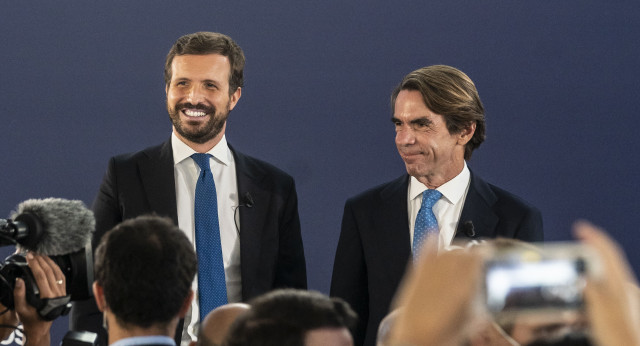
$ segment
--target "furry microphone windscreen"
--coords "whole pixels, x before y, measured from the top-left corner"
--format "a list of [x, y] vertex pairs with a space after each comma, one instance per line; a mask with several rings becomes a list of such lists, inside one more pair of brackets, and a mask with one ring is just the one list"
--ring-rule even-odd
[[22, 248], [42, 254], [51, 256], [68, 254], [79, 250], [83, 248], [91, 242], [91, 238], [95, 228], [95, 219], [92, 211], [86, 208], [83, 202], [78, 200], [69, 200], [58, 198], [47, 198], [45, 199], [33, 199], [27, 200], [19, 204], [16, 211], [12, 214], [11, 218], [14, 219], [21, 215], [27, 215], [32, 216], [39, 220], [42, 226], [42, 235], [35, 245], [28, 247], [23, 245]]

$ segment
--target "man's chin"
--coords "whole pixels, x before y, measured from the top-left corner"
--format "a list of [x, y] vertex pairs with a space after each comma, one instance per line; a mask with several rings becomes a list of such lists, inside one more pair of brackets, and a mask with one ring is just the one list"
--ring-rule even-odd
[[409, 164], [405, 163], [406, 170], [408, 174], [412, 176], [418, 178], [416, 177], [425, 176], [426, 174], [426, 170], [425, 168], [415, 164]]
[[204, 144], [220, 135], [220, 133], [224, 131], [224, 126], [226, 122], [226, 116], [220, 124], [219, 119], [213, 119], [208, 115], [201, 118], [191, 118], [181, 115], [179, 118], [171, 117], [172, 122], [176, 133], [185, 140], [198, 144]]
[[215, 133], [199, 131], [191, 131], [187, 129], [182, 128], [176, 129], [176, 131], [181, 137], [190, 142], [198, 144], [202, 144], [216, 137], [219, 133], [219, 131]]

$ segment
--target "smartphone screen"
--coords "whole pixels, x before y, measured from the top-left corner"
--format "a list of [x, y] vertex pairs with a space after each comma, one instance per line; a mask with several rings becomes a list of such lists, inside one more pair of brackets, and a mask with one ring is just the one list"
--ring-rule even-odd
[[533, 261], [524, 261], [517, 258], [491, 259], [486, 262], [486, 295], [487, 307], [492, 313], [511, 312], [542, 309], [580, 309], [583, 305], [583, 290], [585, 283], [585, 261], [580, 258], [543, 258]]

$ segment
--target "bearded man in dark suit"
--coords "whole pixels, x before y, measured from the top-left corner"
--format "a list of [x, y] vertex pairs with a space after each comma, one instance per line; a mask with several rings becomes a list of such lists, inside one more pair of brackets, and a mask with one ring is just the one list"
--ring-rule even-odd
[[407, 173], [397, 179], [364, 192], [348, 200], [345, 206], [340, 237], [335, 258], [330, 294], [345, 299], [359, 315], [359, 323], [354, 333], [356, 345], [374, 345], [377, 328], [381, 320], [389, 311], [390, 304], [411, 257], [417, 256], [421, 243], [427, 235], [438, 237], [440, 251], [450, 247], [453, 241], [503, 237], [532, 241], [543, 241], [542, 218], [540, 212], [516, 196], [484, 181], [467, 167], [466, 161], [485, 138], [485, 123], [484, 110], [475, 86], [471, 79], [460, 70], [444, 65], [433, 65], [409, 73], [393, 92], [391, 100], [398, 152], [405, 163]]
[[[168, 112], [173, 125], [172, 137], [162, 144], [141, 151], [112, 158], [93, 207], [96, 218], [96, 231], [93, 241], [94, 247], [107, 230], [124, 220], [152, 212], [172, 219], [195, 245], [200, 266], [203, 252], [198, 245], [196, 194], [198, 181], [212, 178], [215, 185], [213, 198], [205, 213], [217, 215], [216, 227], [205, 231], [219, 233], [217, 256], [222, 260], [226, 292], [223, 298], [227, 303], [244, 301], [279, 287], [306, 288], [306, 268], [297, 205], [297, 196], [293, 178], [272, 165], [241, 153], [228, 144], [225, 136], [226, 120], [241, 97], [243, 84], [244, 52], [229, 36], [210, 32], [199, 32], [180, 37], [171, 49], [166, 59], [164, 71]], [[104, 336], [100, 315], [92, 302], [75, 303], [69, 327], [75, 330], [99, 331]], [[196, 326], [200, 316], [208, 314], [198, 304], [203, 295], [193, 284], [197, 294], [191, 309], [186, 315], [181, 337], [183, 345], [196, 338]]]

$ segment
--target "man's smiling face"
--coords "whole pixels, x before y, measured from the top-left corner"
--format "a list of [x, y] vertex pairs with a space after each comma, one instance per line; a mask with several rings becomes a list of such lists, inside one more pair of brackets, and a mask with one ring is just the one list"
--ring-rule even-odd
[[217, 143], [224, 134], [226, 123], [229, 113], [235, 106], [240, 96], [240, 88], [230, 94], [229, 89], [230, 64], [228, 58], [219, 54], [209, 54], [205, 55], [176, 55], [172, 62], [172, 75], [170, 83], [166, 86], [167, 107], [176, 135], [185, 143], [203, 144], [208, 142]]

